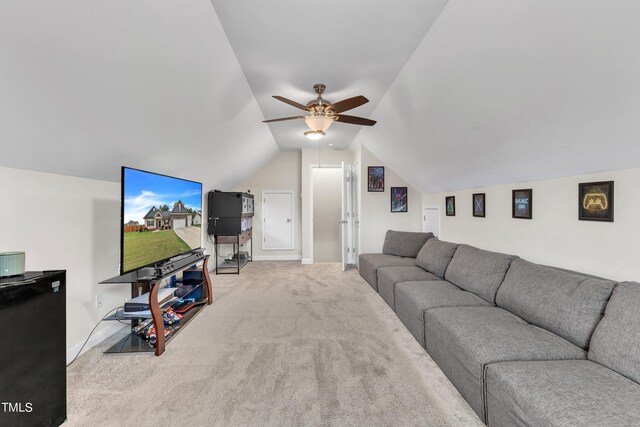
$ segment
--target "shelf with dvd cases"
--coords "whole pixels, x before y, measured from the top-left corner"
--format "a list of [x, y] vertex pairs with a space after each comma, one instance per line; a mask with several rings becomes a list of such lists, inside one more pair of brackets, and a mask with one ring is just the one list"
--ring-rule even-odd
[[[213, 293], [207, 267], [209, 256], [200, 251], [177, 259], [171, 260], [153, 269], [157, 274], [150, 274], [151, 269], [147, 268], [133, 274], [116, 277], [100, 283], [107, 284], [130, 283], [132, 292], [132, 301], [148, 300], [149, 310], [126, 311], [124, 307], [105, 319], [115, 321], [130, 321], [132, 331], [104, 352], [109, 353], [154, 352], [158, 356], [164, 352], [166, 344], [181, 330], [207, 305], [213, 302]], [[130, 304], [128, 308], [145, 308]]]

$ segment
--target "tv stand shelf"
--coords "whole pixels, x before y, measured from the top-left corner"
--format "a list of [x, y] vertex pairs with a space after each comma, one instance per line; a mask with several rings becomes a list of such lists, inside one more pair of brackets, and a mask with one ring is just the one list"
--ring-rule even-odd
[[[123, 308], [105, 319], [115, 321], [130, 320], [132, 329], [145, 319], [151, 318], [156, 329], [156, 342], [154, 346], [141, 337], [132, 332], [108, 349], [104, 353], [149, 352], [154, 351], [156, 356], [160, 356], [165, 350], [165, 345], [181, 330], [207, 305], [213, 304], [213, 292], [207, 266], [209, 255], [204, 255], [203, 251], [197, 251], [150, 268], [145, 268], [100, 282], [106, 284], [130, 283], [132, 298], [148, 292], [149, 296], [149, 314], [141, 314], [134, 317], [124, 316]], [[183, 314], [181, 320], [177, 323], [166, 327], [162, 318], [162, 310], [172, 305], [167, 303], [162, 304], [158, 303], [158, 290], [165, 279], [170, 279], [170, 287], [175, 287], [181, 298], [199, 297], [196, 301], [198, 305], [193, 307]], [[176, 281], [175, 276], [179, 273], [184, 273], [182, 281]], [[165, 328], [171, 329], [165, 338]], [[190, 277], [184, 276], [188, 270]], [[200, 278], [193, 278], [194, 274]]]

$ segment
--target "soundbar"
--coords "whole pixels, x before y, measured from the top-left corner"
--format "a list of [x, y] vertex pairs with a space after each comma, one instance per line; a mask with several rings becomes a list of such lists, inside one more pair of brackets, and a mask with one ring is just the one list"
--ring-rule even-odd
[[199, 261], [205, 257], [203, 248], [182, 256], [169, 260], [160, 266], [156, 266], [156, 276], [161, 277], [171, 274], [171, 273], [191, 264], [193, 264]]

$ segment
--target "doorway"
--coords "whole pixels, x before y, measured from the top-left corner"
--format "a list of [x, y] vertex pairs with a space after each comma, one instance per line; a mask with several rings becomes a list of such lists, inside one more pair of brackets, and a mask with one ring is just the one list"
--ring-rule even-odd
[[341, 167], [332, 167], [312, 167], [312, 246], [313, 262], [340, 262], [342, 253], [341, 221], [342, 217], [342, 182], [343, 172]]
[[350, 184], [352, 197], [351, 209], [352, 229], [352, 261], [359, 270], [360, 227], [359, 206], [360, 208], [360, 189], [359, 187], [360, 183], [359, 170], [360, 166], [359, 163], [355, 163], [352, 167]]
[[432, 232], [436, 238], [440, 238], [440, 208], [437, 206], [430, 206], [424, 207], [423, 214], [423, 227], [422, 225], [423, 232]]

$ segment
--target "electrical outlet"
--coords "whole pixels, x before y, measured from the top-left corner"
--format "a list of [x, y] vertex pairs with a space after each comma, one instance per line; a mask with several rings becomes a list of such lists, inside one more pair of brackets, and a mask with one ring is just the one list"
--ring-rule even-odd
[[96, 309], [98, 309], [102, 307], [103, 303], [103, 295], [101, 294], [97, 294], [96, 297]]

